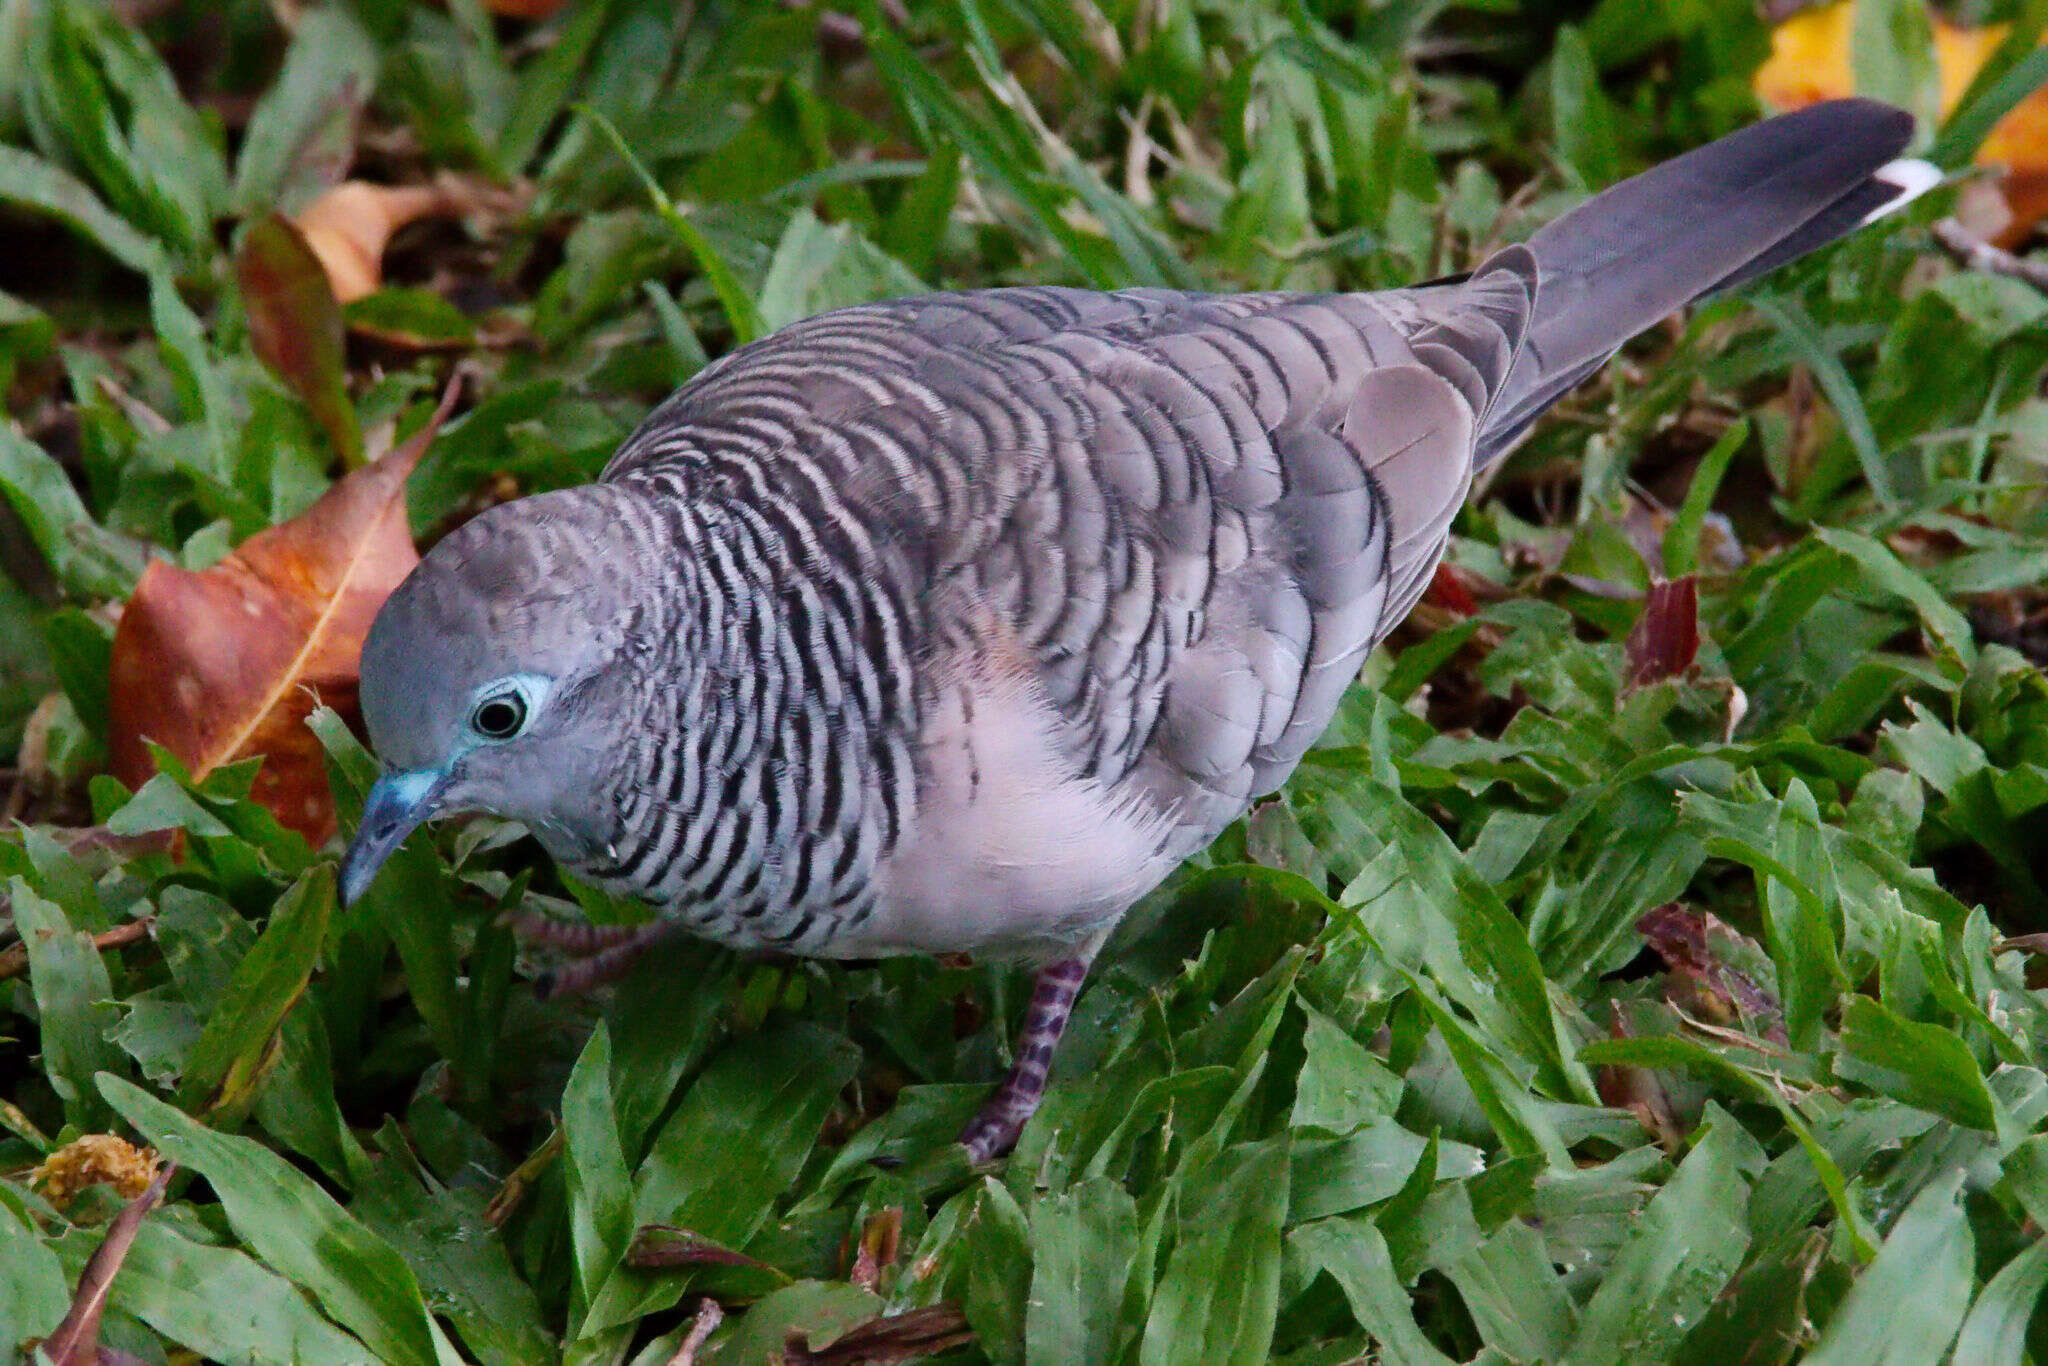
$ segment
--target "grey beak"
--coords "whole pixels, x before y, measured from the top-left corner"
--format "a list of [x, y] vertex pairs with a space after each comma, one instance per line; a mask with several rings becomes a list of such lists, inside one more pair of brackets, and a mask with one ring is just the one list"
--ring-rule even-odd
[[365, 892], [388, 857], [416, 827], [438, 812], [440, 795], [449, 778], [446, 770], [426, 769], [385, 774], [376, 781], [366, 797], [362, 821], [340, 864], [339, 892], [342, 905], [350, 905]]

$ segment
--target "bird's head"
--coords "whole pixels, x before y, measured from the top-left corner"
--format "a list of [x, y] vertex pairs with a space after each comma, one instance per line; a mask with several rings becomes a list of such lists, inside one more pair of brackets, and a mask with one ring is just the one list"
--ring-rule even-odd
[[364, 892], [389, 854], [424, 820], [459, 812], [487, 812], [523, 821], [559, 856], [577, 857], [603, 846], [608, 814], [597, 799], [612, 762], [603, 722], [621, 680], [617, 666], [632, 604], [631, 577], [618, 567], [619, 519], [607, 486], [595, 485], [525, 498], [484, 512], [435, 545], [381, 608], [362, 651], [360, 699], [370, 741], [386, 768], [366, 797], [362, 822], [343, 859], [339, 886], [345, 903]]

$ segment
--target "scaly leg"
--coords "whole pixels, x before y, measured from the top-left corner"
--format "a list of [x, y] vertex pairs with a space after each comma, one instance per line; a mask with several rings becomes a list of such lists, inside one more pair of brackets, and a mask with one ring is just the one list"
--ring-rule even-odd
[[[543, 1000], [583, 993], [622, 977], [644, 950], [683, 931], [682, 924], [665, 917], [634, 927], [584, 927], [590, 933], [552, 938], [552, 942], [565, 947], [582, 947], [586, 951], [560, 967], [543, 973], [535, 981], [536, 994]], [[551, 942], [551, 935], [533, 936], [543, 942]]]
[[583, 921], [567, 920], [521, 910], [505, 913], [500, 923], [510, 928], [520, 940], [562, 950], [572, 956], [587, 956], [633, 939], [643, 927], [636, 925], [598, 925]]
[[1068, 1022], [1073, 1004], [1090, 965], [1085, 957], [1071, 957], [1046, 966], [1036, 973], [1032, 998], [1017, 1045], [1014, 1065], [998, 1089], [982, 1106], [960, 1138], [975, 1166], [1009, 1152], [1042, 1099], [1046, 1088], [1052, 1054]]

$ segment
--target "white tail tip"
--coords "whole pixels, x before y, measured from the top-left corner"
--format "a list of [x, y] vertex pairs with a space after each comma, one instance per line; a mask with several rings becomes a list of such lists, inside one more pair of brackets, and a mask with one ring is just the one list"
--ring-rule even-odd
[[1894, 213], [1943, 181], [1945, 173], [1930, 162], [1912, 158], [1903, 158], [1889, 162], [1874, 172], [1872, 178], [1898, 188], [1898, 193], [1863, 218], [1861, 222], [1866, 224]]

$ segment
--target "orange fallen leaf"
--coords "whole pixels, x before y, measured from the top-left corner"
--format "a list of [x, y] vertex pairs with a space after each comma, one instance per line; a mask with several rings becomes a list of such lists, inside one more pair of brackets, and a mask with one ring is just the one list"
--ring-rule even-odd
[[[1773, 29], [1771, 56], [1753, 76], [1753, 88], [1760, 101], [1784, 111], [1854, 92], [1851, 52], [1854, 0], [1842, 0], [1794, 15]], [[1999, 238], [2010, 245], [2048, 215], [2048, 89], [2041, 89], [2021, 101], [1993, 127], [1973, 159], [1979, 164], [2006, 167], [2002, 190], [2013, 218]], [[1941, 116], [1951, 114], [1983, 66], [2005, 41], [2010, 27], [2002, 24], [1962, 29], [1938, 13], [1931, 15]]]
[[522, 199], [521, 192], [501, 189], [476, 178], [442, 172], [428, 185], [386, 186], [358, 180], [343, 181], [321, 193], [290, 219], [324, 268], [337, 301], [345, 305], [376, 292], [382, 285], [382, 257], [393, 235], [411, 223], [429, 217], [495, 216], [516, 211]]
[[109, 701], [110, 747], [115, 774], [132, 787], [147, 779], [154, 770], [146, 740], [170, 750], [197, 777], [250, 755], [264, 756], [251, 795], [317, 846], [336, 827], [321, 745], [303, 722], [318, 701], [353, 719], [362, 643], [377, 609], [418, 560], [406, 514], [405, 482], [454, 404], [460, 383], [451, 383], [430, 423], [402, 447], [345, 477], [301, 515], [258, 534], [207, 570], [191, 572], [161, 560], [150, 563], [123, 612], [113, 642]]
[[[1772, 55], [1755, 73], [1752, 86], [1760, 99], [1776, 108], [1789, 109], [1854, 93], [1851, 50], [1854, 0], [1839, 0], [1833, 4], [1805, 10], [1780, 23], [1772, 32]], [[1949, 115], [1977, 72], [2004, 40], [2007, 27], [1998, 25], [1975, 29], [1958, 28], [1937, 14], [1932, 17], [1941, 114]]]
[[486, 7], [494, 14], [502, 17], [535, 22], [549, 18], [563, 6], [566, 0], [486, 0]]
[[387, 187], [360, 181], [345, 181], [320, 194], [292, 220], [322, 265], [337, 300], [344, 305], [378, 290], [382, 279], [382, 254], [392, 235], [405, 225], [424, 217], [452, 212], [447, 196], [434, 186]]

